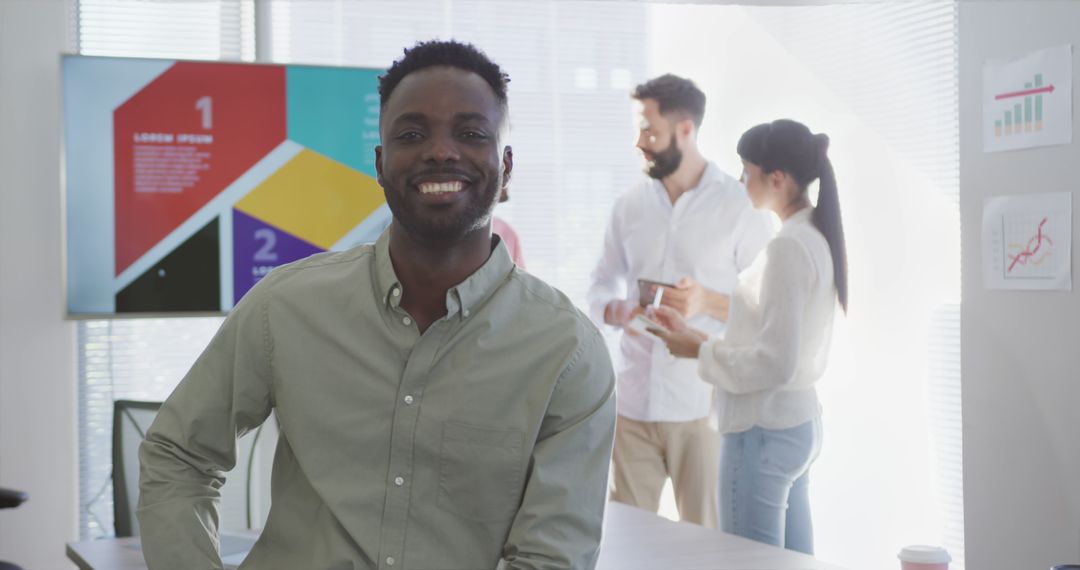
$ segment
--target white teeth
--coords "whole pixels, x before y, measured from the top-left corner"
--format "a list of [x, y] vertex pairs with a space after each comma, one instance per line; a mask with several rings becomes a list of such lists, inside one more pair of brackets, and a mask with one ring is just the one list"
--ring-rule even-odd
[[437, 194], [455, 192], [461, 191], [464, 187], [464, 183], [461, 181], [451, 181], [453, 182], [430, 183], [422, 183], [418, 186], [422, 194]]

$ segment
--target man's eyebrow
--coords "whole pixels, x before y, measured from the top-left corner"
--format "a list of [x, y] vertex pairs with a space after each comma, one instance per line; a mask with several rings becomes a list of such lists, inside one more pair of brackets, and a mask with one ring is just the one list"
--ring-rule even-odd
[[[463, 112], [455, 114], [453, 118], [455, 122], [469, 122], [490, 123], [493, 121], [487, 115], [477, 112]], [[426, 124], [431, 121], [426, 114], [419, 112], [408, 112], [400, 115], [393, 119], [392, 124], [396, 124], [404, 122], [419, 123]]]
[[426, 123], [429, 121], [425, 114], [418, 112], [410, 112], [397, 116], [392, 122], [392, 124], [403, 122]]
[[461, 113], [457, 113], [454, 117], [456, 121], [472, 121], [488, 123], [491, 122], [490, 118], [485, 114], [474, 112], [465, 112]]

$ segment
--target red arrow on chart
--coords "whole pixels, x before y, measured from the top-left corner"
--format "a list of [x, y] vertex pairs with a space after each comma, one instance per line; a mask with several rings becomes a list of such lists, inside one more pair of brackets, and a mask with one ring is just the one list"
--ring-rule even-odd
[[1043, 93], [1052, 93], [1055, 89], [1052, 83], [1050, 86], [1033, 89], [1014, 92], [1000, 94], [995, 96], [995, 100], [1019, 97]]

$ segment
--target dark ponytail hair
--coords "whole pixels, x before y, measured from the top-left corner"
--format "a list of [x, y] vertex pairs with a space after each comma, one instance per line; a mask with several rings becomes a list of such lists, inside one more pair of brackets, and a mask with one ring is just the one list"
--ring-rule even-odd
[[779, 170], [791, 176], [803, 194], [811, 182], [819, 179], [819, 191], [817, 203], [812, 216], [813, 223], [824, 236], [830, 248], [834, 271], [834, 281], [839, 302], [847, 312], [847, 260], [844, 234], [834, 170], [827, 154], [829, 139], [825, 134], [814, 134], [803, 124], [792, 120], [782, 119], [773, 122], [755, 126], [743, 134], [738, 143], [737, 151], [742, 159], [761, 168], [765, 175]]

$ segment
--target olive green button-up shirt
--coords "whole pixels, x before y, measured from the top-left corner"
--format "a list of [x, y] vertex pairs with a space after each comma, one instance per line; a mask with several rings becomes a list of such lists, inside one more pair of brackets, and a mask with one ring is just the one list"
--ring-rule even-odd
[[601, 335], [562, 293], [515, 267], [501, 242], [481, 269], [446, 294], [447, 315], [421, 333], [399, 303], [403, 292], [389, 258], [387, 232], [375, 244], [316, 256], [276, 269], [245, 295], [159, 413], [140, 449], [141, 470], [138, 514], [146, 559], [151, 569], [221, 568], [217, 545], [217, 490], [236, 461], [235, 440], [276, 412], [281, 431], [273, 464], [271, 509], [261, 535], [241, 569], [512, 569], [593, 568], [598, 555], [615, 418], [613, 369]]

